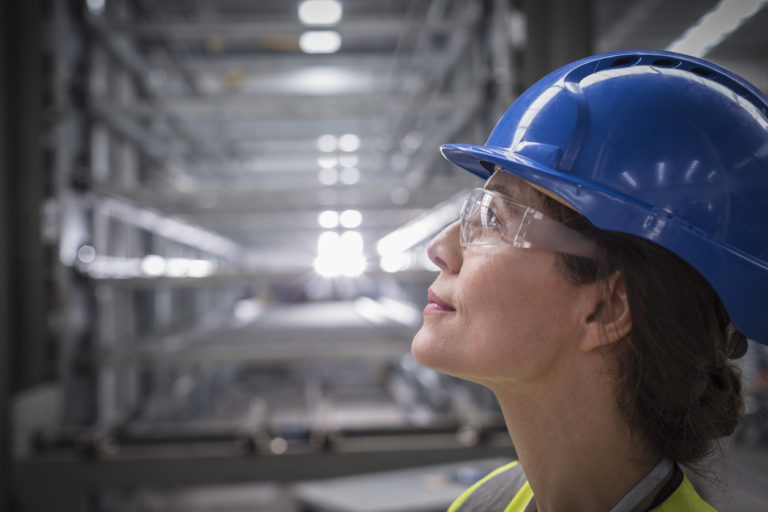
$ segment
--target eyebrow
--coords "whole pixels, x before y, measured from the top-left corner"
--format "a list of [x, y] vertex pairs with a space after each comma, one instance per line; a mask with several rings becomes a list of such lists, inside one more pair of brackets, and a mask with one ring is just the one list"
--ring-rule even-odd
[[498, 183], [494, 182], [495, 183], [488, 183], [484, 188], [487, 190], [498, 192], [504, 195], [509, 196], [509, 193], [506, 187]]

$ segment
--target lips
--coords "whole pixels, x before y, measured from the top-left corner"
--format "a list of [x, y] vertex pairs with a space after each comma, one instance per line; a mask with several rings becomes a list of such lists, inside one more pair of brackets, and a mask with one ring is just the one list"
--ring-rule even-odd
[[439, 297], [439, 296], [429, 288], [428, 293], [428, 304], [425, 309], [425, 312], [430, 311], [455, 311], [455, 308], [445, 301]]

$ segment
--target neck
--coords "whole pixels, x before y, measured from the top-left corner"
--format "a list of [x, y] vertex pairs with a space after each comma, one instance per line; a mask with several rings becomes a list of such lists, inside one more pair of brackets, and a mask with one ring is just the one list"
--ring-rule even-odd
[[552, 512], [572, 510], [595, 511], [611, 510], [633, 486], [650, 471], [660, 458], [635, 436], [631, 433], [612, 396], [615, 385], [599, 358], [565, 368], [536, 383], [489, 386], [498, 398], [521, 464], [534, 492], [538, 512]]

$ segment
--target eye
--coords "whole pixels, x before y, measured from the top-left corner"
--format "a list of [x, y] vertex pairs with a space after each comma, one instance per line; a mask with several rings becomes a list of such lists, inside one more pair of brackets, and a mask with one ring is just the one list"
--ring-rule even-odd
[[486, 196], [480, 206], [480, 221], [484, 229], [498, 232], [502, 231], [503, 226], [503, 222], [496, 213], [490, 201], [491, 197], [490, 196]]

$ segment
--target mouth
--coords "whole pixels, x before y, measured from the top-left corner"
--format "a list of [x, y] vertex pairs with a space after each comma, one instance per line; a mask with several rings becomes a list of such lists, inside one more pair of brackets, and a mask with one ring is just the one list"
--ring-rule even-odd
[[450, 312], [455, 311], [455, 308], [445, 301], [439, 297], [439, 296], [429, 288], [428, 293], [428, 303], [424, 310], [424, 313], [433, 312]]

